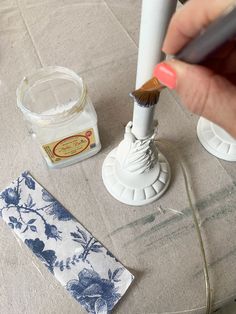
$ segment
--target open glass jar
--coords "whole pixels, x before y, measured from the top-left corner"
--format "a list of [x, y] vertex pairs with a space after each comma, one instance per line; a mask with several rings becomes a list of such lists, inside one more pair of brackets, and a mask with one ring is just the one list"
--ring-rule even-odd
[[55, 168], [59, 168], [70, 165], [96, 154], [101, 149], [97, 124], [97, 116], [95, 110], [89, 97], [83, 79], [74, 72], [68, 69], [61, 67], [54, 66], [52, 67], [45, 67], [26, 77], [22, 80], [17, 90], [17, 105], [23, 113], [30, 133], [37, 141], [43, 156], [49, 167]]

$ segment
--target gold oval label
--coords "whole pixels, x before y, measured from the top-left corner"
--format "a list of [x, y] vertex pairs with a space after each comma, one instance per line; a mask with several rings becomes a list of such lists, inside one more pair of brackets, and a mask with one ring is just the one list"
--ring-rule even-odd
[[78, 154], [85, 150], [88, 146], [89, 146], [90, 142], [89, 138], [83, 135], [75, 135], [65, 138], [57, 143], [53, 149], [53, 154], [58, 157], [62, 157], [64, 158], [73, 156]]

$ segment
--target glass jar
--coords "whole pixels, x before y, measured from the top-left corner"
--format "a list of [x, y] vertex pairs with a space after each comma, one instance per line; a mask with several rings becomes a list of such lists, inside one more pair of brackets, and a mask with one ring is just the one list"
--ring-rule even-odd
[[45, 67], [26, 77], [22, 80], [17, 90], [17, 105], [23, 113], [30, 133], [38, 142], [41, 152], [49, 167], [54, 168], [59, 168], [70, 165], [96, 154], [101, 149], [97, 124], [97, 116], [92, 103], [88, 95], [86, 86], [82, 78], [72, 71], [62, 67]]

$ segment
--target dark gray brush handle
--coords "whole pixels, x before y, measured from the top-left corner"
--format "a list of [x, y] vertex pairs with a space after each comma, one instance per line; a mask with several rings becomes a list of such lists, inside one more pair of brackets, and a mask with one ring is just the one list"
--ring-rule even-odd
[[236, 7], [234, 6], [232, 10], [228, 13], [222, 16], [212, 23], [202, 32], [183, 48], [174, 58], [178, 59], [191, 64], [198, 64], [205, 60], [207, 56], [213, 52], [220, 47], [229, 40], [234, 38], [236, 35]]

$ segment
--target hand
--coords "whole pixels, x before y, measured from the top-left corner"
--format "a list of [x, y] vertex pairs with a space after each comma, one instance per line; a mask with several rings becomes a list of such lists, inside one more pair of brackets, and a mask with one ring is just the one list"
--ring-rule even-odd
[[[168, 61], [158, 64], [153, 74], [159, 79], [159, 81], [168, 87], [177, 91], [184, 105], [191, 111], [208, 119], [222, 127], [236, 138], [236, 40], [229, 42], [221, 49], [209, 57], [203, 65], [192, 65], [175, 60]], [[219, 16], [231, 5], [236, 2], [234, 0], [191, 0], [175, 13], [170, 23], [164, 43], [163, 47], [163, 51], [168, 54], [175, 54], [193, 38], [205, 27]]]

